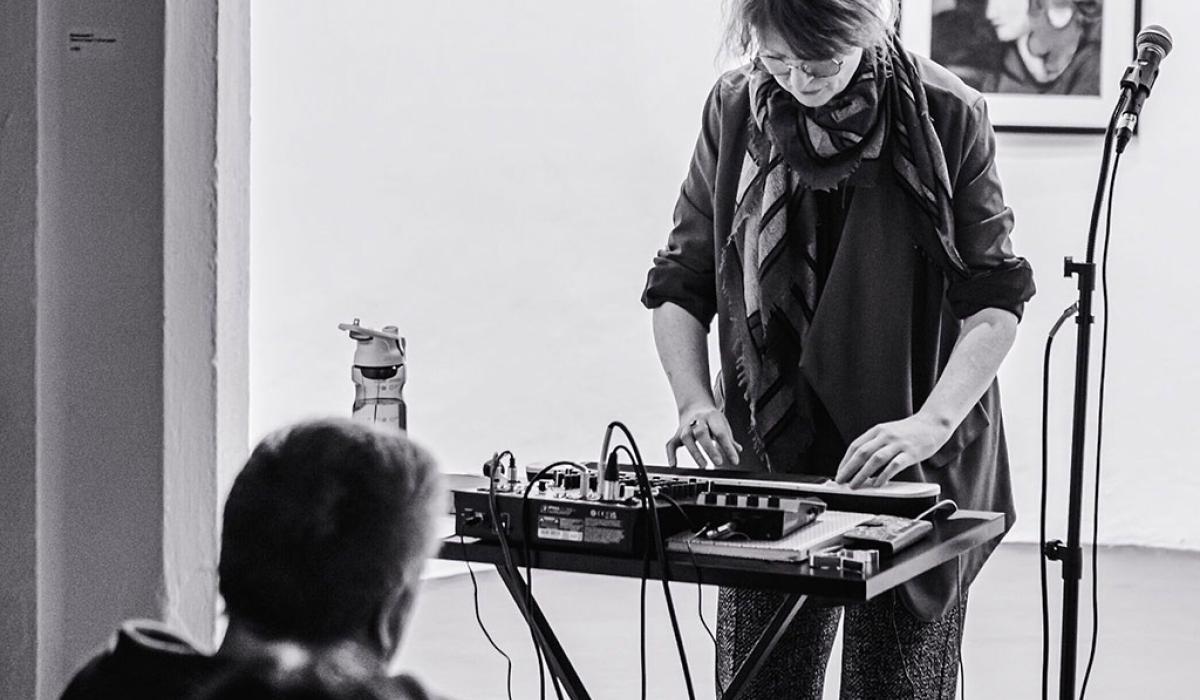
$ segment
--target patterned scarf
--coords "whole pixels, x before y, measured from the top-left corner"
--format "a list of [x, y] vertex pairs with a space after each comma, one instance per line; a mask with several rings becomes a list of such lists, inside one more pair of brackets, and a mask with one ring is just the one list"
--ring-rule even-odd
[[722, 256], [720, 275], [732, 317], [746, 319], [745, 325], [734, 323], [737, 379], [749, 406], [754, 447], [769, 471], [787, 471], [812, 444], [811, 397], [799, 395], [808, 386], [798, 378], [802, 343], [818, 306], [816, 212], [812, 191], [837, 189], [867, 159], [878, 158], [889, 140], [892, 165], [903, 187], [930, 221], [915, 243], [948, 274], [965, 275], [966, 269], [953, 245], [953, 218], [949, 177], [942, 148], [933, 127], [923, 85], [913, 61], [893, 38], [877, 49], [864, 51], [862, 62], [850, 84], [830, 102], [817, 109], [805, 109], [756, 62], [750, 69], [751, 133], [741, 173], [731, 235]]

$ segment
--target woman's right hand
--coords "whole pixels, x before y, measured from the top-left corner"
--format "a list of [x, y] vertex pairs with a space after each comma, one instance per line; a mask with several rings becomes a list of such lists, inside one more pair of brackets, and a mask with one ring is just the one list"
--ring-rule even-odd
[[686, 447], [697, 464], [702, 468], [707, 467], [706, 454], [715, 467], [720, 467], [726, 464], [735, 465], [739, 463], [739, 453], [743, 447], [733, 439], [732, 430], [724, 414], [712, 404], [681, 410], [677, 431], [666, 443], [668, 466], [677, 467], [676, 453], [681, 446]]

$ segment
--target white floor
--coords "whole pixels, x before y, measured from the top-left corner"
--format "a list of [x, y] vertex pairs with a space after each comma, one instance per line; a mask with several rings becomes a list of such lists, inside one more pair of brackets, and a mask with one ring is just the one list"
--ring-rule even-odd
[[[1200, 698], [1197, 681], [1200, 665], [1200, 554], [1129, 548], [1103, 548], [1100, 557], [1100, 632], [1098, 652], [1087, 698]], [[979, 700], [1039, 697], [1041, 665], [1041, 617], [1036, 548], [1028, 545], [1002, 545], [972, 590], [964, 652], [967, 698]], [[593, 697], [599, 700], [639, 697], [638, 629], [638, 581], [617, 578], [535, 572], [534, 591]], [[505, 661], [488, 645], [474, 618], [471, 581], [466, 575], [427, 580], [406, 643], [403, 665], [435, 689], [459, 700], [505, 698]], [[537, 666], [528, 632], [495, 572], [476, 567], [482, 617], [495, 640], [513, 659], [513, 698], [538, 698]], [[648, 587], [649, 697], [667, 699], [687, 697], [659, 584]], [[685, 639], [698, 698], [713, 698], [712, 647], [697, 615], [697, 587], [676, 583], [672, 588]], [[1049, 569], [1052, 610], [1051, 698], [1055, 696], [1060, 580], [1057, 568]], [[1091, 628], [1090, 575], [1084, 580], [1080, 632], [1081, 680]], [[826, 698], [837, 698], [839, 643], [828, 674]], [[701, 604], [711, 625], [715, 614], [715, 589], [705, 587]]]

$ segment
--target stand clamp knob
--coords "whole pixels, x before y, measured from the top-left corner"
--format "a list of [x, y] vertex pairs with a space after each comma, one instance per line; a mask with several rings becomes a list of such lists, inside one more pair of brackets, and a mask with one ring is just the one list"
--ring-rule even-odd
[[1042, 553], [1048, 560], [1064, 562], [1062, 574], [1064, 579], [1072, 578], [1078, 580], [1082, 575], [1082, 550], [1078, 547], [1073, 548], [1066, 546], [1060, 539], [1044, 543]]

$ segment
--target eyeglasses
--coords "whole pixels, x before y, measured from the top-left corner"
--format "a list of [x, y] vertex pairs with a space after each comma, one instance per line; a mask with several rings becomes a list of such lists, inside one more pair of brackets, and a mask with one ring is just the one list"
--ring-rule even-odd
[[790, 77], [792, 70], [798, 70], [813, 78], [825, 78], [833, 76], [840, 72], [844, 64], [844, 58], [836, 58], [818, 61], [802, 61], [797, 64], [789, 62], [779, 58], [759, 55], [756, 58], [773, 77]]

